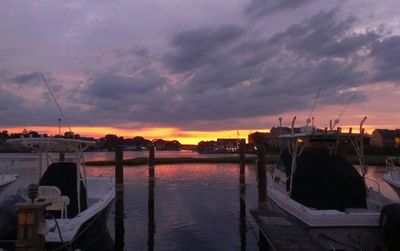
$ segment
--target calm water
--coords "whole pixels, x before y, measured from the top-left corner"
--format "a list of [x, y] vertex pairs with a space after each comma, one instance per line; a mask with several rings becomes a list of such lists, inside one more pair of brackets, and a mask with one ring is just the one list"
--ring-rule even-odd
[[[125, 205], [126, 219], [125, 223], [126, 235], [126, 246], [128, 250], [261, 250], [257, 245], [258, 232], [248, 210], [256, 206], [257, 197], [255, 171], [253, 164], [246, 166], [246, 182], [245, 189], [240, 192], [239, 175], [239, 167], [235, 164], [181, 164], [179, 165], [159, 165], [155, 168], [156, 178], [154, 183], [149, 183], [147, 166], [125, 167]], [[20, 175], [19, 179], [4, 190], [0, 197], [13, 194], [15, 190], [34, 181], [37, 177], [35, 154], [0, 154], [0, 172], [5, 171], [5, 165], [13, 158], [17, 158], [16, 167], [10, 172], [15, 172]], [[382, 179], [384, 169], [375, 167], [369, 169], [368, 177], [376, 180], [377, 184], [368, 180], [368, 185], [377, 188], [378, 184], [383, 194], [396, 200], [396, 194]], [[110, 167], [88, 167], [88, 176], [114, 176], [114, 168]], [[193, 152], [157, 152], [157, 156], [170, 157], [180, 156], [195, 157], [207, 157]], [[113, 159], [113, 152], [86, 153], [86, 160], [96, 160]], [[125, 152], [125, 158], [140, 157], [146, 157], [148, 152]], [[109, 221], [110, 233], [113, 234], [113, 214]], [[149, 200], [153, 195], [154, 201], [154, 208], [149, 204]]]
[[[125, 241], [127, 250], [260, 250], [257, 244], [258, 232], [248, 210], [255, 207], [257, 198], [254, 166], [246, 166], [246, 189], [240, 192], [239, 175], [239, 166], [234, 164], [182, 164], [180, 165], [157, 165], [155, 171], [156, 178], [154, 184], [148, 182], [148, 168], [144, 166], [130, 167], [125, 168], [125, 207], [126, 217], [125, 226], [126, 234]], [[0, 166], [4, 166], [11, 158], [17, 157], [17, 163], [13, 171], [20, 174], [19, 179], [4, 190], [0, 198], [12, 193], [19, 187], [34, 181], [38, 171], [31, 167], [35, 165], [35, 154], [0, 154]], [[114, 167], [88, 167], [88, 176], [114, 176]], [[203, 157], [191, 152], [157, 152], [158, 156], [184, 156]], [[112, 159], [113, 153], [88, 153], [86, 159]], [[147, 157], [146, 152], [130, 152], [124, 156], [130, 158], [142, 154]], [[154, 208], [148, 208], [149, 197], [154, 196]], [[110, 233], [113, 233], [112, 224], [114, 218], [110, 215]]]
[[[186, 151], [157, 151], [157, 157], [188, 157], [197, 158], [220, 157], [224, 157], [235, 156], [235, 154], [199, 154], [198, 152]], [[33, 160], [37, 158], [37, 153], [0, 153], [0, 161], [7, 161], [13, 159], [11, 158], [16, 158], [20, 160]], [[84, 155], [86, 161], [109, 160], [113, 160], [115, 153], [113, 152], [85, 152]], [[124, 158], [127, 159], [139, 157], [148, 157], [148, 151], [124, 151]], [[58, 155], [54, 154], [54, 158]], [[66, 156], [68, 159], [68, 154]]]

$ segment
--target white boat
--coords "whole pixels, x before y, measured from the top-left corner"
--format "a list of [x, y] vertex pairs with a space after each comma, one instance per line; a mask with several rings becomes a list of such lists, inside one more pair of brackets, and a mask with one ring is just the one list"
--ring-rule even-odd
[[[367, 170], [363, 155], [364, 133], [361, 122], [360, 134], [348, 133], [343, 133], [339, 130], [318, 130], [314, 129], [299, 133], [286, 134], [279, 137], [287, 146], [286, 150], [281, 154], [280, 164], [272, 170], [267, 183], [267, 193], [271, 206], [302, 226], [325, 250], [375, 250], [383, 246], [380, 236], [381, 212], [384, 206], [393, 202], [380, 193], [378, 182], [376, 189], [368, 188], [365, 182]], [[352, 145], [358, 157], [360, 165], [358, 170], [338, 154], [340, 144]]]
[[383, 179], [390, 185], [400, 198], [400, 157], [391, 157], [385, 160], [387, 172], [384, 175]]
[[10, 173], [10, 169], [14, 166], [15, 160], [16, 159], [12, 159], [10, 163], [6, 168], [8, 173], [0, 174], [0, 189], [5, 186], [13, 182], [18, 178], [18, 174], [12, 173]]
[[[106, 224], [110, 208], [115, 196], [115, 183], [112, 178], [96, 177], [86, 177], [86, 170], [83, 157], [83, 151], [94, 142], [73, 139], [55, 138], [21, 138], [9, 140], [8, 143], [17, 144], [21, 144], [38, 152], [38, 163], [37, 167], [39, 172], [38, 183], [38, 196], [35, 201], [52, 203], [46, 209], [49, 217], [46, 220], [46, 225], [43, 229], [46, 243], [46, 250], [52, 250], [91, 249], [90, 245], [100, 238], [104, 238], [105, 231], [107, 231]], [[4, 223], [6, 230], [0, 229], [0, 239], [8, 238], [9, 241], [12, 237], [6, 234], [15, 235], [10, 224]], [[29, 201], [26, 188], [19, 191], [20, 197], [14, 197], [16, 202]], [[60, 159], [56, 161], [50, 156], [51, 151], [60, 153]], [[73, 157], [73, 161], [64, 161], [64, 155], [66, 153]]]

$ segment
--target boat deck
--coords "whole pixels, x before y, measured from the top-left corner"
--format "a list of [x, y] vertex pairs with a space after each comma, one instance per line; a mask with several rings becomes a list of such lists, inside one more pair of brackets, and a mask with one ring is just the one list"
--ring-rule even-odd
[[306, 231], [299, 226], [289, 221], [286, 217], [279, 213], [268, 209], [254, 209], [249, 211], [250, 212], [270, 245], [272, 250], [277, 251], [319, 251], [324, 249], [318, 245]]

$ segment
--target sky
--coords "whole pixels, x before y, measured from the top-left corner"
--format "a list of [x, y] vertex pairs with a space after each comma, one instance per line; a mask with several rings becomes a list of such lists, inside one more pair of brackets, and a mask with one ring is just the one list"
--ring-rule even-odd
[[[315, 117], [315, 124], [320, 127], [328, 126], [330, 121], [339, 118], [341, 127], [357, 127], [364, 116], [369, 117], [365, 125], [369, 133], [375, 128], [400, 128], [400, 6], [396, 0], [333, 0], [327, 1], [305, 0], [234, 0], [226, 1], [206, 0], [188, 1], [180, 0], [92, 1], [33, 1], [5, 0], [0, 3], [0, 128], [15, 132], [25, 128], [51, 134], [58, 133], [58, 118], [62, 118], [63, 131], [71, 130], [82, 135], [99, 137], [112, 133], [128, 137], [140, 135], [150, 138], [178, 139], [183, 143], [197, 143], [200, 139], [209, 140], [221, 137], [246, 137], [249, 132], [264, 131], [278, 124], [278, 118], [282, 116], [284, 125], [289, 125], [296, 115], [296, 126], [303, 126], [310, 115]], [[63, 112], [59, 112], [41, 77], [43, 73]]]

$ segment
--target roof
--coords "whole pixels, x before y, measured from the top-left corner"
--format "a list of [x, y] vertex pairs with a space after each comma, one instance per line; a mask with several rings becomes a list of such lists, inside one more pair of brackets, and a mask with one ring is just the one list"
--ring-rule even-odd
[[382, 137], [387, 138], [389, 138], [400, 137], [400, 129], [391, 130], [389, 129], [377, 129], [372, 133], [376, 134], [374, 133], [379, 133]]
[[8, 143], [15, 144], [20, 144], [24, 146], [38, 151], [57, 152], [81, 152], [85, 150], [89, 145], [94, 145], [96, 142], [75, 139], [57, 138], [50, 137], [30, 138], [26, 138], [22, 137], [17, 139], [11, 139], [7, 140]]
[[351, 133], [345, 133], [334, 131], [326, 131], [328, 132], [321, 131], [317, 131], [313, 133], [311, 132], [306, 132], [300, 133], [288, 134], [280, 135], [279, 138], [304, 138], [321, 139], [325, 139], [342, 138], [340, 139], [347, 138], [356, 138], [361, 136], [363, 137], [367, 137], [369, 136], [365, 134]]

